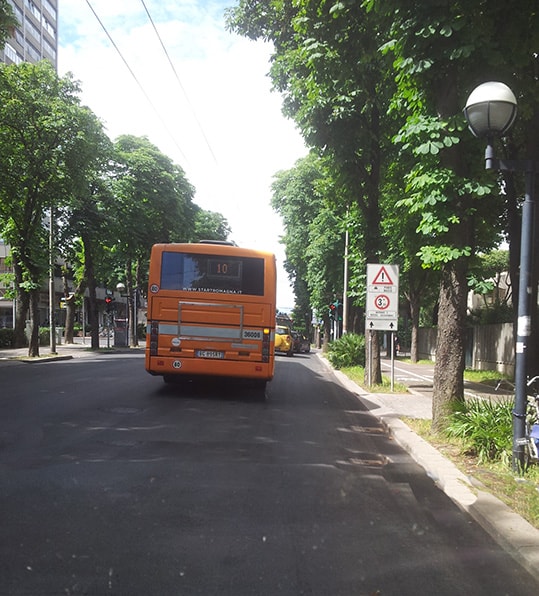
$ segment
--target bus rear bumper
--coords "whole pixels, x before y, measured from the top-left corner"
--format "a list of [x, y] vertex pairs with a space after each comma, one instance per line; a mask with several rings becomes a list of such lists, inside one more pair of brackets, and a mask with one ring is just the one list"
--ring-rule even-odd
[[209, 360], [202, 358], [181, 358], [165, 356], [150, 356], [146, 355], [146, 369], [148, 373], [154, 376], [203, 377], [216, 377], [239, 378], [266, 381], [270, 381], [273, 377], [273, 362], [265, 363], [246, 361], [235, 361], [232, 367], [230, 361], [211, 359], [211, 368], [208, 364]]

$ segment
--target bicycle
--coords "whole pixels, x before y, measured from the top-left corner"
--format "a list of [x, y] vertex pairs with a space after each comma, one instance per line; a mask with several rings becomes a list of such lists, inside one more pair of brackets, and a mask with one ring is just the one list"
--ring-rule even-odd
[[[524, 447], [522, 466], [524, 470], [528, 469], [530, 465], [539, 463], [539, 375], [537, 375], [527, 381], [527, 402], [525, 422], [525, 436], [516, 440], [516, 445]], [[515, 387], [514, 384], [502, 379], [498, 381], [495, 389], [497, 390], [505, 383], [509, 384], [514, 391]]]

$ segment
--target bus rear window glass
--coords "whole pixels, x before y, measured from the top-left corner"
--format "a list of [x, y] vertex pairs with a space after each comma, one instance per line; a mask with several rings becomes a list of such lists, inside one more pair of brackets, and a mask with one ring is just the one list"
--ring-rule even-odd
[[163, 252], [162, 256], [160, 289], [165, 290], [173, 290], [199, 292], [240, 294], [262, 296], [264, 295], [264, 258], [251, 258], [171, 252]]

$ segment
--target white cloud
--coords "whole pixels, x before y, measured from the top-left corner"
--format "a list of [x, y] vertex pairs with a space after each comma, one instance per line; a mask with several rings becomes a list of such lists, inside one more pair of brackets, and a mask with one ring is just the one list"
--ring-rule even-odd
[[[187, 177], [196, 189], [195, 202], [203, 208], [222, 213], [232, 226], [232, 238], [240, 245], [258, 247], [274, 251], [280, 263], [285, 256], [278, 240], [282, 232], [280, 219], [270, 207], [272, 177], [279, 170], [291, 168], [307, 151], [293, 123], [282, 116], [280, 95], [271, 92], [268, 74], [271, 49], [268, 43], [248, 41], [225, 30], [223, 11], [231, 2], [170, 1], [144, 0], [179, 77], [178, 82], [144, 9], [143, 3], [136, 0], [91, 0], [91, 5], [136, 76], [136, 82], [87, 4], [78, 0], [63, 0], [60, 8], [59, 73], [71, 71], [82, 86], [82, 100], [103, 120], [111, 139], [123, 134], [146, 136], [185, 170]], [[279, 306], [292, 306], [293, 298], [282, 267], [279, 276]]]

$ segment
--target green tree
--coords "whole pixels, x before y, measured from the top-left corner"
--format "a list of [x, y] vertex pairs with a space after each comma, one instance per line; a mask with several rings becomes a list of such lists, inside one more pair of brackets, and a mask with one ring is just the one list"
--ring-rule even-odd
[[0, 144], [3, 154], [0, 164], [0, 218], [2, 238], [10, 245], [18, 300], [15, 335], [15, 345], [23, 345], [25, 321], [29, 309], [32, 326], [29, 349], [29, 356], [39, 355], [38, 329], [40, 320], [38, 307], [39, 292], [49, 265], [49, 253], [47, 232], [44, 224], [45, 216], [65, 204], [70, 194], [76, 154], [79, 149], [77, 142], [80, 127], [81, 107], [77, 95], [79, 88], [70, 77], [59, 78], [49, 63], [44, 61], [38, 64], [0, 65]]
[[231, 233], [230, 227], [226, 219], [222, 214], [216, 212], [204, 210], [197, 207], [195, 211], [194, 229], [191, 240], [193, 241], [210, 240], [226, 241]]
[[[393, 51], [397, 89], [392, 107], [404, 116], [404, 124], [395, 140], [416, 159], [407, 179], [407, 194], [401, 204], [421, 216], [419, 228], [425, 240], [420, 252], [424, 266], [440, 270], [441, 276], [433, 408], [433, 425], [439, 428], [445, 427], [453, 400], [463, 400], [464, 334], [466, 316], [467, 274], [469, 258], [476, 252], [488, 250], [498, 243], [503, 202], [499, 194], [491, 192], [495, 182], [482, 170], [481, 149], [465, 128], [461, 111], [468, 92], [485, 77], [528, 79], [527, 88], [536, 90], [537, 80], [528, 76], [536, 68], [537, 56], [538, 17], [536, 4], [530, 1], [523, 4], [512, 1], [493, 7], [482, 0], [442, 3], [432, 0], [413, 6], [399, 0], [374, 0], [368, 4], [387, 20], [386, 49]], [[510, 55], [511, 61], [503, 60]]]
[[0, 0], [0, 50], [4, 48], [7, 40], [12, 34], [15, 26], [18, 24], [11, 5], [7, 0]]
[[[384, 128], [389, 126], [388, 104], [393, 86], [390, 71], [390, 62], [378, 51], [377, 16], [366, 11], [361, 3], [346, 1], [330, 3], [317, 0], [258, 2], [245, 0], [228, 13], [228, 25], [236, 31], [249, 37], [270, 39], [275, 47], [271, 72], [273, 84], [283, 95], [284, 110], [298, 125], [307, 143], [331, 157], [341, 202], [333, 208], [343, 215], [354, 204], [354, 211], [361, 219], [353, 246], [364, 254], [364, 262], [378, 262], [383, 246], [380, 223], [380, 187], [384, 158], [391, 153], [390, 134], [383, 135]], [[377, 333], [374, 335], [373, 352], [376, 356], [373, 368], [373, 380], [378, 383], [381, 379]]]
[[[113, 249], [116, 261], [122, 263], [123, 269], [122, 275], [132, 312], [134, 291], [143, 287], [143, 277], [146, 271], [152, 244], [161, 242], [182, 241], [191, 240], [195, 223], [195, 207], [193, 203], [194, 188], [188, 181], [182, 168], [174, 163], [146, 138], [127, 135], [118, 138], [115, 144], [115, 159], [112, 183], [115, 205], [115, 243]], [[130, 336], [132, 346], [137, 344], [135, 324], [136, 317], [133, 312], [130, 317], [131, 332]]]
[[472, 261], [470, 265], [468, 280], [469, 288], [476, 295], [482, 297], [482, 306], [470, 315], [480, 323], [508, 322], [512, 320], [512, 310], [509, 306], [512, 300], [513, 290], [508, 278], [509, 262], [509, 252], [505, 250], [496, 250], [489, 253], [477, 255]]
[[[328, 3], [322, 0], [272, 1], [245, 0], [227, 14], [230, 28], [249, 37], [271, 40], [275, 46], [271, 74], [275, 88], [283, 94], [285, 112], [295, 120], [308, 143], [330, 157], [342, 190], [337, 196], [361, 218], [354, 226], [352, 261], [358, 281], [363, 254], [370, 263], [386, 255], [384, 233], [399, 223], [396, 217], [392, 226], [381, 225], [381, 214], [394, 211], [388, 208], [387, 181], [397, 170], [404, 179], [394, 208], [408, 211], [409, 217], [401, 218], [405, 227], [415, 220], [414, 234], [421, 234], [421, 242], [411, 241], [422, 267], [436, 271], [441, 283], [438, 301], [438, 337], [433, 410], [434, 426], [443, 428], [454, 400], [462, 400], [468, 261], [477, 252], [487, 252], [499, 242], [506, 213], [513, 274], [515, 261], [513, 247], [518, 227], [518, 199], [523, 184], [506, 172], [501, 195], [497, 179], [484, 170], [480, 157], [483, 147], [467, 132], [461, 110], [467, 96], [476, 84], [490, 78], [516, 82], [522, 118], [505, 150], [510, 157], [520, 148], [537, 161], [539, 135], [537, 57], [539, 27], [537, 2], [513, 0], [494, 6], [484, 0], [448, 2], [429, 0], [418, 5], [400, 0], [342, 0]], [[409, 258], [410, 272], [421, 273], [416, 260]], [[399, 238], [409, 237], [410, 232], [403, 228]]]
[[60, 243], [59, 250], [65, 261], [70, 264], [74, 277], [74, 292], [66, 299], [66, 343], [73, 342], [73, 325], [76, 306], [82, 303], [85, 291], [88, 290], [88, 306], [87, 311], [90, 328], [92, 349], [99, 349], [99, 325], [97, 291], [98, 284], [103, 281], [103, 264], [109, 254], [106, 248], [115, 240], [116, 221], [115, 204], [113, 200], [108, 173], [109, 164], [113, 156], [113, 148], [112, 143], [104, 131], [102, 124], [89, 109], [81, 109], [81, 118], [77, 140], [78, 149], [74, 156], [71, 166], [75, 174], [72, 178], [70, 199], [64, 207], [61, 217], [63, 224], [60, 229]]
[[330, 322], [328, 314], [328, 305], [341, 295], [343, 280], [342, 256], [344, 249], [344, 237], [341, 224], [333, 206], [328, 200], [333, 187], [327, 177], [331, 174], [324, 165], [324, 160], [312, 153], [306, 157], [297, 161], [294, 168], [276, 174], [272, 187], [272, 207], [281, 215], [286, 233], [280, 238], [285, 247], [286, 257], [285, 267], [292, 283], [296, 296], [304, 296], [304, 302], [299, 304], [301, 308], [296, 310], [294, 318], [303, 321], [311, 320], [311, 306], [317, 312], [324, 325], [324, 347], [326, 348], [330, 333]]
[[[401, 185], [404, 175], [393, 174], [388, 178], [397, 183], [386, 183], [384, 191], [382, 225], [385, 237], [388, 262], [399, 265], [400, 311], [409, 315], [409, 321], [411, 329], [410, 340], [410, 357], [413, 362], [417, 362], [419, 357], [418, 350], [418, 339], [421, 317], [421, 309], [437, 301], [439, 282], [439, 274], [432, 269], [423, 267], [419, 252], [424, 241], [421, 235], [416, 232], [420, 221], [417, 214], [412, 214], [400, 206], [397, 197], [403, 196], [404, 190]], [[399, 330], [399, 336], [405, 330]]]

